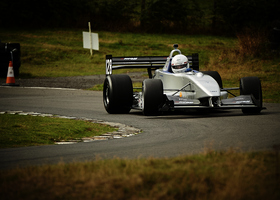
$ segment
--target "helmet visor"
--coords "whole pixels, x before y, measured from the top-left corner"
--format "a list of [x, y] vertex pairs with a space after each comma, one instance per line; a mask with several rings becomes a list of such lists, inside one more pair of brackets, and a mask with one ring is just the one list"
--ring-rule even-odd
[[173, 69], [181, 69], [187, 66], [187, 64], [184, 64], [180, 65], [172, 66]]

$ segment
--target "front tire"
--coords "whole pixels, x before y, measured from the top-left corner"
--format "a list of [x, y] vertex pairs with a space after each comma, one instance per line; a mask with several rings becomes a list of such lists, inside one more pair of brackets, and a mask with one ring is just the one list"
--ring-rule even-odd
[[261, 82], [258, 77], [245, 77], [240, 79], [240, 95], [251, 95], [253, 98], [254, 103], [258, 106], [254, 108], [243, 108], [242, 111], [245, 114], [258, 114], [261, 112], [262, 108], [262, 103], [263, 105], [262, 98], [262, 93]]
[[160, 107], [162, 104], [164, 99], [163, 92], [163, 85], [161, 80], [159, 79], [145, 79], [143, 82], [142, 88], [143, 96], [143, 101], [144, 105], [143, 106], [143, 110], [142, 110], [144, 115], [157, 115]]
[[109, 75], [111, 76], [107, 76], [104, 82], [103, 91], [103, 100], [104, 106], [107, 112], [111, 114], [124, 113], [128, 113], [131, 109], [133, 98], [133, 89], [132, 82], [129, 76], [127, 75]]

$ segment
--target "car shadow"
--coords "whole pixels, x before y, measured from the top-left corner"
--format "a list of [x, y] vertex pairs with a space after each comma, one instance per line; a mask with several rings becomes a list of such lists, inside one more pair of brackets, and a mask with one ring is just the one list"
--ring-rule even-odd
[[213, 118], [228, 117], [247, 116], [267, 115], [270, 113], [268, 112], [262, 112], [259, 114], [243, 114], [241, 110], [237, 109], [238, 110], [217, 110], [207, 109], [209, 110], [201, 109], [189, 109], [191, 110], [183, 111], [179, 110], [177, 111], [163, 112], [157, 115], [151, 116], [144, 116], [142, 112], [140, 111], [131, 111], [130, 114], [136, 115], [143, 116], [150, 119], [167, 119], [171, 120], [174, 119], [201, 118]]

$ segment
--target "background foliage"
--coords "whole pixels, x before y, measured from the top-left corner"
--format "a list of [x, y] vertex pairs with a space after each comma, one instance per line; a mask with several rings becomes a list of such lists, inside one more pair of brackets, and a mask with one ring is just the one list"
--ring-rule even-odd
[[138, 31], [164, 33], [162, 32], [185, 33], [207, 32], [216, 33], [232, 33], [247, 27], [262, 28], [271, 28], [278, 25], [274, 24], [280, 21], [280, 14], [279, 9], [280, 5], [280, 1], [276, 0], [250, 0], [246, 1], [240, 0], [140, 0], [142, 1], [134, 0], [127, 1], [119, 0], [62, 0], [58, 1], [52, 0], [43, 0], [39, 1], [33, 0], [12, 0], [2, 0], [0, 8], [0, 27], [55, 28], [59, 27], [70, 28], [83, 28], [87, 26], [87, 22], [91, 21], [94, 29], [110, 31]]

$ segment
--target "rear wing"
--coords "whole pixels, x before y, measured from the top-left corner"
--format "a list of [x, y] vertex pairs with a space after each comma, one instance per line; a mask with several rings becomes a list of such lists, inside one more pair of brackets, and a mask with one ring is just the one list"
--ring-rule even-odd
[[[106, 76], [111, 75], [113, 70], [119, 69], [130, 68], [147, 68], [150, 79], [151, 77], [152, 79], [152, 75], [151, 71], [156, 69], [163, 68], [167, 60], [168, 56], [151, 56], [147, 57], [141, 56], [118, 57], [112, 57], [112, 55], [106, 55]], [[189, 60], [190, 66], [194, 70], [199, 70], [199, 64], [198, 55], [197, 53], [195, 54], [190, 55], [192, 56], [187, 56], [188, 60]]]

